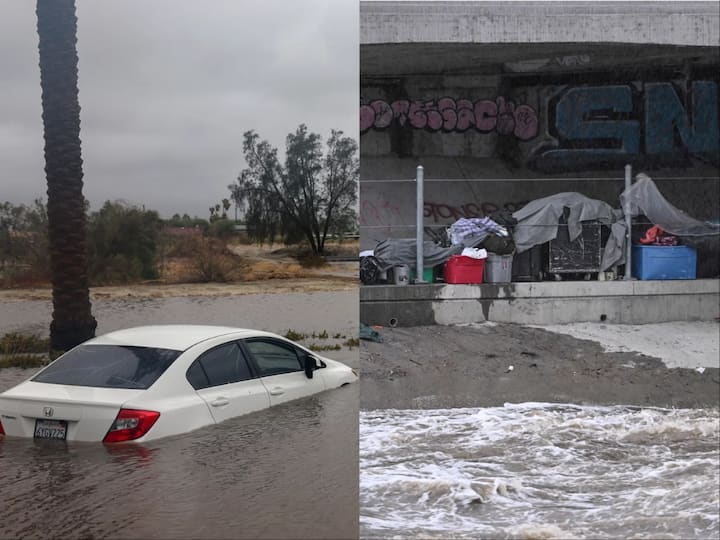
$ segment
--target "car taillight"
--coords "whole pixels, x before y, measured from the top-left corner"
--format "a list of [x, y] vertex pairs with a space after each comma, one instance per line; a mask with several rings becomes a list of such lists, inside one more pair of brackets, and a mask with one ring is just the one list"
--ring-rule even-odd
[[5, 435], [4, 429], [2, 425], [2, 423], [0, 420], [0, 435]]
[[110, 429], [102, 442], [109, 443], [133, 440], [141, 437], [147, 433], [160, 416], [160, 412], [130, 409], [121, 409], [118, 414]]

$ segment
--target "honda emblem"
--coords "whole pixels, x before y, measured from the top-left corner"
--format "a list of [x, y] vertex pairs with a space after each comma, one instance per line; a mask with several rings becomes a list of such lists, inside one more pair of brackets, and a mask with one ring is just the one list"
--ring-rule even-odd
[[54, 413], [54, 411], [52, 407], [44, 407], [43, 409], [43, 413], [45, 417], [52, 417]]

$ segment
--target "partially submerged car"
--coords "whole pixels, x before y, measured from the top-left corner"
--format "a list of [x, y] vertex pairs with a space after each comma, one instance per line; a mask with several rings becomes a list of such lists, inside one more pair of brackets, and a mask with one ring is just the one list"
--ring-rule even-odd
[[113, 332], [87, 341], [64, 354], [31, 378], [0, 395], [0, 435], [64, 440], [116, 442], [125, 441], [141, 442], [191, 431], [200, 427], [358, 381], [357, 372], [344, 364], [318, 355], [283, 337], [262, 331], [213, 326], [185, 325], [164, 325], [132, 328]]

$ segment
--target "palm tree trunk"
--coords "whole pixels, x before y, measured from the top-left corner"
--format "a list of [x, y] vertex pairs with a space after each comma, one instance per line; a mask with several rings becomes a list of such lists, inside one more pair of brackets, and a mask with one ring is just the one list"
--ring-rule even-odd
[[85, 202], [82, 192], [83, 179], [80, 136], [80, 123], [77, 80], [76, 23], [74, 0], [38, 0], [36, 12], [38, 24], [40, 66], [48, 204], [48, 227], [53, 293], [53, 311], [50, 329], [51, 345], [52, 350], [67, 350], [94, 336], [97, 323], [92, 315], [89, 297], [87, 264]]

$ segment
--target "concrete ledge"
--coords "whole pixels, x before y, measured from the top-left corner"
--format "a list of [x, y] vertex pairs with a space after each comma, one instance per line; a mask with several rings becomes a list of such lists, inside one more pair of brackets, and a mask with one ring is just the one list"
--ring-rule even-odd
[[525, 324], [560, 324], [573, 322], [604, 321], [610, 323], [641, 324], [685, 320], [710, 320], [720, 315], [720, 280], [714, 279], [668, 281], [550, 282], [466, 285], [431, 284], [403, 286], [363, 286], [360, 290], [360, 320], [367, 324], [390, 325], [392, 319], [397, 326], [413, 326], [435, 324], [454, 324], [489, 321]]
[[385, 43], [532, 43], [555, 42], [649, 43], [660, 44], [718, 46], [718, 10], [716, 2], [656, 2], [418, 2], [361, 2], [360, 11], [361, 45]]

